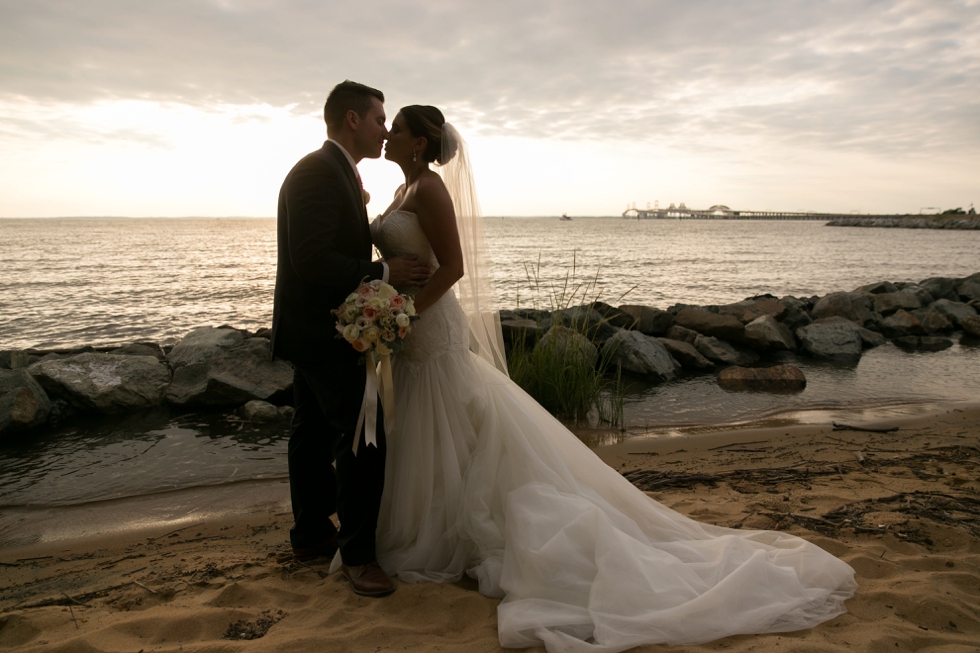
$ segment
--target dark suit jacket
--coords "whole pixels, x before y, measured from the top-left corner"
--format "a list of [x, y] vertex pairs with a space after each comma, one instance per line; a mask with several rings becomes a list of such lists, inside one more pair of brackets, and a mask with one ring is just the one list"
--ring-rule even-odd
[[322, 148], [301, 159], [288, 174], [281, 188], [278, 204], [278, 258], [271, 343], [273, 354], [305, 368], [355, 364], [359, 355], [348, 342], [336, 338], [336, 318], [329, 311], [337, 308], [364, 278], [380, 279], [384, 273], [381, 262], [372, 262], [372, 244], [361, 188], [342, 151], [333, 143], [325, 142]]

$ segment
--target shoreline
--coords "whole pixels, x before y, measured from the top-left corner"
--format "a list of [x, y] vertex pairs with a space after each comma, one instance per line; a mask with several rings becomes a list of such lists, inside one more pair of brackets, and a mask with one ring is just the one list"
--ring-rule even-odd
[[[834, 431], [830, 424], [755, 423], [666, 436], [655, 433], [595, 450], [602, 460], [637, 483], [660, 484], [648, 496], [700, 521], [731, 527], [787, 530], [825, 548], [855, 567], [860, 588], [845, 614], [812, 630], [761, 636], [740, 636], [682, 649], [694, 651], [773, 649], [795, 651], [896, 650], [974, 650], [980, 635], [980, 528], [977, 517], [950, 507], [931, 513], [923, 501], [980, 501], [976, 467], [980, 460], [980, 404], [913, 416], [876, 418], [854, 426], [899, 428], [898, 432]], [[189, 520], [82, 540], [64, 540], [0, 550], [6, 588], [0, 592], [0, 646], [27, 651], [90, 650], [204, 651], [244, 649], [222, 638], [237, 621], [269, 632], [248, 644], [248, 651], [411, 649], [422, 651], [500, 651], [496, 636], [496, 601], [479, 595], [473, 581], [441, 585], [400, 583], [394, 596], [377, 601], [352, 595], [339, 574], [328, 575], [326, 559], [303, 565], [290, 561], [287, 532], [292, 518], [272, 504], [261, 509], [204, 520]], [[809, 473], [766, 482], [764, 470], [807, 469]], [[827, 526], [843, 508], [851, 521]], [[641, 647], [638, 651], [667, 650], [663, 647]]]

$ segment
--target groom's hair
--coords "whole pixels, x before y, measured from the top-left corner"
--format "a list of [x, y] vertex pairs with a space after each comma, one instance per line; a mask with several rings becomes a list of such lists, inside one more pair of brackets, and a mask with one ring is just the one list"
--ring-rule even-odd
[[329, 129], [339, 129], [343, 123], [348, 111], [353, 110], [360, 116], [364, 117], [371, 106], [371, 98], [375, 98], [384, 104], [384, 96], [381, 91], [350, 80], [346, 80], [334, 87], [328, 96], [324, 108], [324, 120]]

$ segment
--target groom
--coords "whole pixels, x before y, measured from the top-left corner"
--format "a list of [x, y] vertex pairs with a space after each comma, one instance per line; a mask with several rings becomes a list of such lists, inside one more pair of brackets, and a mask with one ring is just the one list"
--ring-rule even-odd
[[[376, 562], [375, 534], [384, 480], [385, 454], [384, 422], [378, 402], [377, 447], [365, 446], [363, 432], [354, 433], [364, 391], [366, 370], [350, 343], [335, 337], [335, 317], [331, 314], [364, 279], [380, 279], [398, 287], [424, 285], [429, 269], [412, 256], [372, 263], [372, 245], [362, 186], [356, 164], [363, 158], [379, 158], [387, 134], [382, 92], [347, 80], [332, 90], [323, 109], [328, 137], [322, 148], [299, 160], [284, 180], [278, 200], [278, 255], [272, 335], [272, 354], [293, 362], [295, 411], [287, 453], [294, 524], [289, 534], [295, 560], [331, 557], [340, 549], [344, 572], [357, 594], [381, 597], [394, 591], [394, 585]], [[329, 517], [336, 511], [341, 525], [339, 532]], [[361, 439], [356, 457], [352, 451], [355, 436]]]

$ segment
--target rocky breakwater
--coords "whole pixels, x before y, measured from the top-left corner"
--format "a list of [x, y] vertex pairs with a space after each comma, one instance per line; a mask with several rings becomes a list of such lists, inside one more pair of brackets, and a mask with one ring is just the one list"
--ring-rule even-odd
[[293, 369], [289, 363], [271, 358], [267, 328], [254, 333], [225, 326], [196, 328], [172, 347], [163, 348], [155, 343], [132, 343], [123, 346], [50, 350], [0, 351], [0, 436], [35, 429], [51, 422], [60, 422], [79, 414], [118, 415], [166, 406], [175, 411], [239, 408], [245, 419], [260, 421], [289, 418], [291, 411]]
[[980, 218], [974, 216], [954, 215], [954, 216], [932, 217], [899, 216], [891, 217], [864, 217], [858, 216], [839, 218], [829, 221], [825, 226], [856, 227], [902, 228], [915, 229], [976, 230], [980, 230]]
[[935, 277], [915, 283], [882, 281], [865, 285], [848, 292], [834, 292], [824, 296], [803, 297], [762, 295], [722, 306], [675, 305], [665, 309], [639, 305], [612, 306], [599, 302], [558, 311], [525, 310], [501, 311], [501, 324], [508, 348], [518, 341], [529, 347], [558, 330], [576, 330], [595, 346], [601, 360], [632, 375], [663, 382], [681, 374], [718, 373], [721, 386], [734, 390], [800, 391], [807, 383], [800, 368], [785, 364], [798, 356], [856, 364], [865, 350], [891, 342], [907, 350], [936, 351], [952, 346], [954, 337], [980, 338], [980, 272], [965, 278]]

